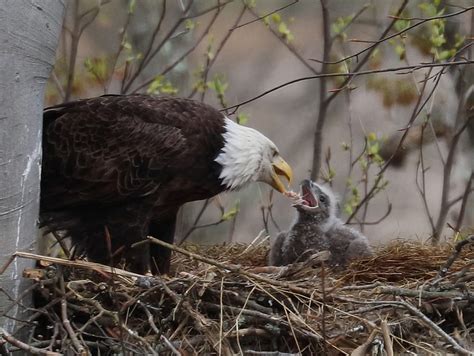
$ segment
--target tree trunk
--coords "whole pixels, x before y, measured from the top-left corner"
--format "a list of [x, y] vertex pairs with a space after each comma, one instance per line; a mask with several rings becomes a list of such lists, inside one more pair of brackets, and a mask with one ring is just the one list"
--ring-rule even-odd
[[[59, 0], [0, 0], [0, 249], [0, 266], [6, 263], [15, 251], [32, 251], [37, 237], [37, 227], [41, 164], [41, 136], [43, 100], [45, 85], [53, 66], [66, 3]], [[12, 332], [16, 326], [14, 320], [8, 317], [18, 318], [23, 311], [8, 298], [6, 293], [15, 300], [27, 284], [21, 279], [23, 269], [32, 263], [24, 260], [15, 260], [0, 277], [0, 325]], [[28, 297], [24, 297], [21, 303], [28, 305]]]

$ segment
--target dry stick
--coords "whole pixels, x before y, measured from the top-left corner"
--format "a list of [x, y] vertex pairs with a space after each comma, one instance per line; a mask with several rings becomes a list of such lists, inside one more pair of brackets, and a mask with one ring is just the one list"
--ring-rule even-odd
[[[183, 298], [181, 298], [173, 291], [167, 286], [161, 278], [157, 278], [158, 283], [160, 284], [165, 292], [173, 301], [177, 306], [181, 305], [184, 309], [187, 315], [193, 319], [195, 328], [204, 335], [206, 335], [212, 347], [215, 347], [219, 342], [219, 338], [214, 335], [214, 331], [211, 327], [213, 322], [207, 318], [198, 311], [193, 309], [193, 308], [189, 302]], [[231, 355], [230, 346], [229, 348], [226, 344], [223, 351], [223, 355]], [[151, 238], [153, 237], [148, 237], [152, 241], [157, 239]], [[167, 243], [164, 243], [166, 248]], [[177, 249], [182, 250], [181, 247]]]
[[326, 323], [326, 306], [327, 302], [326, 301], [327, 295], [325, 286], [326, 280], [326, 271], [324, 262], [323, 261], [321, 268], [321, 283], [322, 303], [321, 324], [321, 332], [323, 340], [323, 349], [325, 354], [328, 354], [327, 342]]
[[458, 258], [463, 248], [464, 247], [469, 244], [473, 244], [474, 242], [474, 235], [470, 235], [465, 239], [457, 243], [452, 254], [449, 258], [445, 264], [440, 270], [438, 274], [438, 278], [433, 281], [432, 284], [433, 285], [437, 284], [441, 278], [442, 279], [446, 275], [449, 269], [457, 258]]
[[443, 292], [441, 291], [431, 291], [415, 290], [403, 288], [387, 286], [377, 288], [374, 292], [376, 294], [389, 294], [397, 296], [415, 297], [424, 299], [445, 298], [455, 298], [459, 300], [464, 299], [469, 300], [473, 298], [468, 295], [464, 295], [463, 293], [450, 291]]
[[280, 281], [269, 278], [253, 273], [244, 270], [241, 266], [232, 264], [225, 264], [217, 261], [213, 259], [196, 254], [174, 245], [165, 242], [149, 236], [147, 239], [152, 243], [160, 245], [169, 249], [180, 253], [197, 260], [220, 268], [224, 270], [227, 270], [233, 273], [239, 274], [268, 284], [281, 287], [286, 288], [293, 292], [301, 294], [308, 297], [312, 295], [312, 292], [308, 289], [299, 287], [287, 282]]
[[361, 345], [352, 351], [351, 356], [365, 356], [374, 339], [378, 332], [377, 328], [376, 330], [375, 328], [371, 333], [366, 341]]
[[157, 327], [154, 321], [153, 315], [152, 314], [148, 309], [145, 304], [139, 300], [138, 299], [137, 304], [141, 306], [147, 316], [147, 319], [152, 329], [156, 334], [160, 336], [160, 340], [164, 342], [169, 348], [172, 352], [174, 354], [178, 356], [181, 356], [181, 354], [174, 346], [160, 331]]
[[224, 276], [223, 278], [222, 276], [220, 285], [219, 302], [220, 302], [219, 309], [219, 316], [220, 314], [219, 323], [219, 355], [221, 355], [222, 351], [222, 341], [224, 338], [223, 334], [224, 320], [224, 307], [223, 300]]
[[377, 301], [371, 300], [367, 301], [354, 299], [341, 296], [334, 296], [334, 298], [339, 300], [353, 303], [358, 304], [378, 305], [385, 306], [390, 306], [400, 308], [405, 308], [411, 313], [416, 316], [424, 322], [429, 328], [435, 332], [449, 343], [453, 347], [455, 351], [462, 355], [472, 355], [472, 353], [467, 350], [463, 347], [452, 337], [448, 334], [440, 327], [423, 313], [415, 307], [408, 303], [404, 301]]
[[69, 249], [64, 240], [64, 237], [60, 236], [57, 231], [52, 231], [52, 233], [55, 238], [57, 242], [60, 246], [67, 258], [69, 258], [71, 257], [71, 253]]
[[[0, 338], [1, 338], [12, 345], [30, 354], [34, 355], [57, 356], [62, 356], [63, 354], [47, 350], [37, 348], [29, 345], [17, 339], [10, 334], [2, 327], [0, 327]], [[11, 354], [7, 353], [9, 355]]]
[[171, 342], [171, 341], [162, 334], [160, 337], [160, 341], [161, 339], [175, 355], [180, 356], [183, 354], [179, 352]]
[[72, 327], [72, 326], [67, 316], [67, 302], [65, 296], [65, 292], [64, 279], [62, 273], [59, 280], [60, 284], [60, 288], [63, 295], [61, 299], [61, 316], [63, 325], [67, 332], [75, 348], [80, 355], [89, 355], [86, 349], [80, 342]]
[[[78, 260], [68, 260], [60, 258], [54, 257], [45, 256], [26, 252], [17, 251], [12, 255], [4, 266], [0, 270], [0, 274], [3, 274], [6, 269], [11, 262], [17, 257], [18, 257], [36, 260], [40, 260], [60, 265], [91, 270], [113, 274], [118, 276], [134, 278], [142, 278], [146, 276], [131, 272], [121, 269], [104, 265], [98, 263]], [[126, 284], [134, 284], [130, 281], [128, 281], [124, 278], [121, 282], [129, 282]]]
[[449, 335], [441, 328], [424, 314], [415, 307], [408, 303], [403, 301], [398, 301], [394, 302], [390, 302], [393, 304], [400, 305], [407, 309], [413, 314], [419, 317], [426, 324], [439, 335], [452, 345], [455, 351], [462, 355], [473, 355], [473, 353], [469, 351], [457, 343], [457, 341]]
[[245, 315], [256, 319], [260, 319], [268, 323], [275, 324], [282, 324], [288, 326], [285, 322], [278, 317], [266, 314], [259, 311], [247, 309], [226, 305], [218, 305], [213, 303], [207, 302], [201, 302], [202, 308], [215, 312], [219, 312], [222, 310], [226, 310], [231, 312], [237, 315]]

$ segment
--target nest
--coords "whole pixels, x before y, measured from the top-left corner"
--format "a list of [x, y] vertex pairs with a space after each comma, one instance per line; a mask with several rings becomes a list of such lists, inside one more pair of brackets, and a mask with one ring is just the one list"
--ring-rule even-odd
[[169, 276], [148, 277], [83, 261], [69, 261], [17, 253], [17, 256], [49, 261], [48, 266], [26, 271], [25, 276], [34, 281], [35, 310], [28, 320], [35, 325], [33, 336], [25, 344], [3, 330], [2, 336], [13, 352], [15, 348], [38, 354], [148, 355], [231, 354], [257, 355], [320, 354], [331, 355], [400, 354], [405, 353], [428, 354], [450, 353], [467, 354], [472, 348], [474, 321], [474, 272], [474, 235], [454, 246], [446, 245], [434, 247], [414, 242], [398, 241], [378, 250], [372, 258], [355, 261], [345, 269], [331, 269], [325, 266], [327, 252], [317, 253], [305, 262], [283, 267], [268, 267], [265, 262], [268, 247], [264, 244], [203, 247], [192, 245], [182, 248], [151, 239], [153, 243], [173, 248], [172, 271]]

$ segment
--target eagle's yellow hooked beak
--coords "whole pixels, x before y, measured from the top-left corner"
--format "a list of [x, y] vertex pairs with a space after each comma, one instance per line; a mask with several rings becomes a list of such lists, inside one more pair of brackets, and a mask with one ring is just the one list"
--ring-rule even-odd
[[284, 177], [288, 182], [288, 184], [291, 184], [293, 173], [291, 168], [289, 165], [281, 156], [278, 155], [273, 159], [272, 164], [271, 181], [269, 184], [275, 189], [281, 193], [285, 193], [287, 190], [280, 178], [280, 176]]

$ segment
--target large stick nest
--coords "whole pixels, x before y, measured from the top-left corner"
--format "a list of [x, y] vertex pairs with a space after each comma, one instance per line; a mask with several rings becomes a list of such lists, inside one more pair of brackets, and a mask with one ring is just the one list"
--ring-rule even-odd
[[95, 264], [85, 263], [73, 265], [68, 261], [28, 271], [27, 276], [34, 281], [35, 311], [29, 318], [35, 324], [34, 333], [28, 343], [18, 345], [14, 335], [3, 333], [3, 339], [15, 348], [43, 354], [143, 355], [148, 354], [245, 354], [250, 355], [317, 354], [342, 354], [363, 355], [367, 352], [390, 355], [411, 352], [418, 354], [433, 354], [443, 352], [466, 354], [473, 349], [474, 305], [473, 285], [474, 240], [473, 236], [454, 246], [446, 245], [435, 247], [413, 242], [399, 241], [381, 249], [370, 259], [358, 260], [343, 270], [325, 268], [326, 252], [316, 254], [307, 262], [284, 267], [267, 267], [265, 261], [268, 248], [265, 244], [204, 247], [189, 244], [184, 250], [173, 246], [172, 272], [169, 276], [155, 277], [138, 276], [121, 270], [108, 271]]

